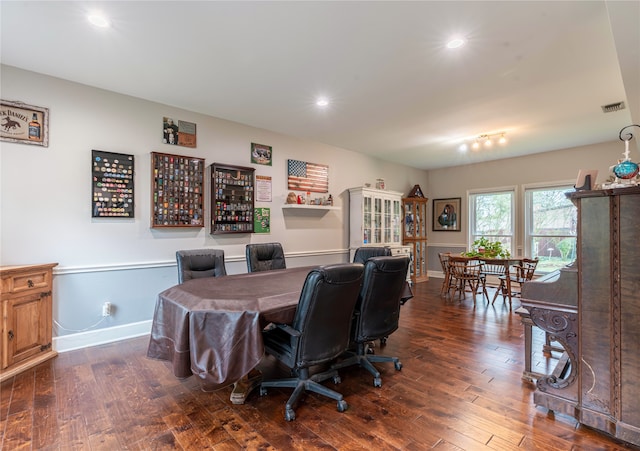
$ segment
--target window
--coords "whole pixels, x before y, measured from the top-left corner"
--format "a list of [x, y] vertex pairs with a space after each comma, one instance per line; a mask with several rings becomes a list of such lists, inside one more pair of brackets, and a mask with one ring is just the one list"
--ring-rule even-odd
[[513, 242], [514, 244], [514, 206], [515, 190], [507, 190], [505, 191], [474, 193], [469, 195], [470, 209], [470, 244], [483, 236], [491, 241], [500, 241], [504, 247], [514, 256]]
[[572, 191], [571, 185], [525, 189], [525, 253], [539, 260], [536, 272], [547, 273], [565, 266], [575, 260], [576, 254], [576, 236], [577, 210], [575, 206], [564, 194], [568, 191]]

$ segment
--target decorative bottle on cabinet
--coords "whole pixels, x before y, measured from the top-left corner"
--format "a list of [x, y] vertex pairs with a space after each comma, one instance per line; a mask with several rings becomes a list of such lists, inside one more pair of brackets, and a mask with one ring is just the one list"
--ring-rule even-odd
[[403, 244], [411, 246], [412, 260], [410, 267], [411, 271], [411, 279], [413, 283], [421, 282], [428, 280], [427, 267], [427, 206], [428, 198], [422, 197], [422, 192], [417, 184], [407, 197], [402, 199], [403, 221]]

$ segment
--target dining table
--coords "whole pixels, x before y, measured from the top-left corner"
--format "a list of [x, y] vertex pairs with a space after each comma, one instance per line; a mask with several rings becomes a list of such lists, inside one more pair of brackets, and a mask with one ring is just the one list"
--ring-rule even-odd
[[[490, 257], [479, 255], [470, 256], [460, 255], [452, 255], [449, 261], [462, 261], [464, 262], [479, 261], [483, 266], [481, 273], [486, 279], [487, 276], [504, 277], [504, 293], [508, 298], [510, 306], [511, 304], [512, 291], [511, 282], [511, 276], [512, 274], [510, 268], [513, 266], [522, 265], [523, 258], [519, 257]], [[494, 297], [494, 301], [498, 294], [498, 291]], [[498, 288], [502, 287], [502, 283]], [[486, 297], [486, 291], [484, 294]]]
[[241, 274], [193, 279], [166, 289], [158, 295], [153, 320], [147, 357], [171, 361], [175, 377], [182, 378], [194, 375], [201, 380], [203, 389], [213, 390], [227, 386], [239, 380], [258, 364], [263, 356], [262, 329], [270, 323], [290, 323], [293, 319], [302, 288], [307, 275], [314, 267], [300, 267]]
[[[298, 301], [308, 273], [319, 266], [306, 266], [249, 273], [192, 279], [164, 290], [157, 297], [147, 354], [151, 358], [170, 361], [175, 377], [184, 378], [194, 375], [199, 379], [203, 390], [210, 391], [226, 387], [243, 379], [258, 365], [265, 352], [262, 337], [262, 330], [271, 323], [289, 324], [293, 321]], [[413, 296], [407, 283], [400, 300], [404, 302]]]

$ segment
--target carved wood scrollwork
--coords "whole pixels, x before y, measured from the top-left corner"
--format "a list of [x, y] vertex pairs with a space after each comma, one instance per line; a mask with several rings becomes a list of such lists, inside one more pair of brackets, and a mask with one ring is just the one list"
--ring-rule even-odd
[[551, 335], [552, 340], [557, 341], [563, 346], [569, 358], [570, 367], [569, 374], [563, 378], [559, 378], [555, 375], [547, 375], [538, 379], [537, 386], [540, 391], [545, 392], [550, 388], [557, 389], [562, 389], [567, 387], [574, 383], [577, 378], [578, 358], [577, 313], [536, 307], [530, 307], [530, 313], [531, 319], [535, 325]]

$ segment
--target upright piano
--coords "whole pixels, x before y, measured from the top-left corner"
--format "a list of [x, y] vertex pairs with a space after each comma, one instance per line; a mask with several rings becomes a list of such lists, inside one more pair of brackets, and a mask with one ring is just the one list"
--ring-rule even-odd
[[542, 279], [526, 283], [522, 289], [522, 304], [532, 323], [542, 329], [563, 346], [566, 358], [563, 371], [537, 378], [534, 399], [536, 405], [572, 416], [583, 424], [635, 445], [640, 445], [640, 186], [622, 188], [574, 192], [567, 195], [578, 208], [577, 258], [574, 264]]

